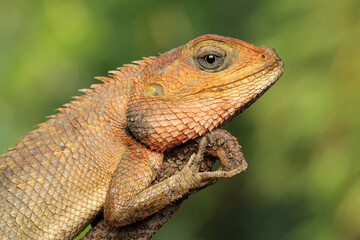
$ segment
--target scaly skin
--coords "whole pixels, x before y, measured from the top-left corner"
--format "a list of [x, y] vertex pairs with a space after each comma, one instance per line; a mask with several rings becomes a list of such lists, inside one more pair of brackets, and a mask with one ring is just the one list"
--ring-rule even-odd
[[84, 90], [87, 94], [66, 105], [59, 112], [26, 136], [5, 154], [0, 159], [1, 178], [0, 185], [0, 236], [4, 239], [70, 239], [78, 234], [94, 217], [103, 207], [106, 222], [112, 226], [123, 226], [144, 218], [158, 211], [168, 204], [185, 195], [191, 190], [206, 185], [209, 181], [223, 177], [231, 177], [242, 170], [221, 170], [212, 172], [199, 173], [197, 168], [186, 167], [180, 172], [160, 183], [150, 186], [162, 166], [163, 152], [221, 126], [240, 113], [265, 92], [283, 73], [283, 65], [273, 49], [260, 48], [236, 39], [213, 35], [205, 35], [157, 57], [147, 58], [134, 65], [127, 65], [112, 72], [112, 76], [99, 78], [104, 84], [93, 85], [91, 89]]

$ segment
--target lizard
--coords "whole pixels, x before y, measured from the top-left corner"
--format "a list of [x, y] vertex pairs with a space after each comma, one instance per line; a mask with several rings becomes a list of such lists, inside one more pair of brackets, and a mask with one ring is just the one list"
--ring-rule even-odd
[[104, 83], [92, 85], [90, 89], [81, 89], [85, 94], [58, 109], [58, 113], [29, 133], [5, 154], [0, 156], [1, 179], [0, 184], [0, 236], [4, 239], [70, 239], [76, 236], [103, 208], [105, 220], [112, 227], [124, 226], [149, 216], [195, 189], [204, 186], [215, 179], [233, 176], [243, 170], [239, 169], [201, 172], [193, 168], [186, 168], [162, 182], [150, 186], [162, 166], [164, 153], [181, 144], [221, 127], [243, 111], [269, 89], [280, 77], [284, 70], [284, 64], [272, 48], [258, 47], [237, 39], [215, 35], [204, 35], [156, 57], [149, 57], [109, 72], [109, 77], [96, 77]]
[[[199, 168], [201, 172], [209, 171], [213, 168], [216, 160], [221, 158], [222, 167], [228, 170], [237, 168], [241, 168], [244, 172], [247, 168], [248, 164], [243, 155], [241, 146], [238, 144], [237, 139], [224, 129], [216, 129], [203, 136], [176, 147], [170, 151], [165, 153], [162, 167], [153, 184], [163, 181], [181, 170], [186, 166], [192, 165]], [[181, 204], [188, 196], [187, 195], [182, 198], [167, 206], [151, 216], [129, 225], [119, 228], [113, 228], [106, 225], [103, 219], [101, 212], [91, 224], [92, 228], [82, 239], [85, 240], [121, 239], [132, 240], [142, 239], [143, 240], [150, 239], [169, 219], [174, 212], [179, 208]], [[195, 189], [188, 193], [192, 194], [202, 189]], [[202, 187], [213, 184], [217, 181], [215, 180]]]

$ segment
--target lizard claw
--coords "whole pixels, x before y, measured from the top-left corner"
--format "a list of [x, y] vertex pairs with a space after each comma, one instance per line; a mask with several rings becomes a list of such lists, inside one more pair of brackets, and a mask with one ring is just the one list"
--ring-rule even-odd
[[188, 171], [193, 171], [198, 172], [201, 164], [203, 160], [203, 158], [208, 142], [207, 138], [206, 137], [202, 137], [199, 144], [199, 148], [197, 153], [192, 154], [188, 162], [185, 166], [183, 170]]

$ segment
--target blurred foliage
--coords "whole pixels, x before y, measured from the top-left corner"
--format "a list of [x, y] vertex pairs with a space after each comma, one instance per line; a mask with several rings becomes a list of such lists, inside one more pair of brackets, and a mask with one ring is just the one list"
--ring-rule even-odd
[[77, 89], [87, 87], [95, 81], [92, 76], [107, 75], [106, 71], [140, 58], [168, 50], [206, 33], [214, 33], [239, 38], [252, 43], [275, 48], [285, 63], [285, 74], [276, 85], [248, 110], [226, 127], [239, 139], [250, 165], [246, 173], [229, 180], [223, 180], [190, 198], [165, 226], [158, 232], [154, 239], [327, 239], [360, 239], [360, 233], [360, 59], [360, 0], [313, 0], [291, 1], [280, 0], [204, 1], [141, 1], [137, 0], [103, 1], [90, 0], [86, 1], [0, 1], [0, 153], [3, 153], [38, 123], [45, 121], [44, 116], [54, 114], [53, 110], [70, 100], [71, 96], [78, 95]]

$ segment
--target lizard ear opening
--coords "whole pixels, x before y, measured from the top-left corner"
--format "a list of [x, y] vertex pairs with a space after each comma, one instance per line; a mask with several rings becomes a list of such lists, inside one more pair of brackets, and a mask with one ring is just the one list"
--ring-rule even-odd
[[164, 90], [162, 86], [158, 84], [150, 84], [146, 87], [144, 95], [147, 96], [163, 96], [164, 94]]

